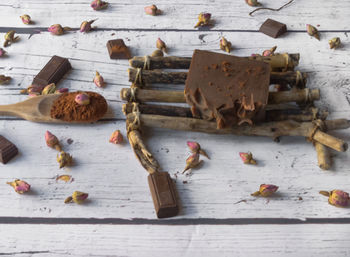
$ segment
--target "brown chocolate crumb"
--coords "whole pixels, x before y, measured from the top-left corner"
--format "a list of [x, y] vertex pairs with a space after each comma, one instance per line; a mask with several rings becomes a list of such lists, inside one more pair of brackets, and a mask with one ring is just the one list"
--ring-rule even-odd
[[218, 69], [219, 67], [219, 65], [217, 64], [213, 64], [211, 65], [213, 69]]
[[67, 142], [69, 145], [73, 143], [74, 142], [70, 137], [69, 139], [68, 137]]
[[209, 82], [208, 84], [209, 86], [213, 86], [214, 85], [213, 82]]
[[299, 197], [298, 200], [303, 200], [303, 198], [301, 197]]
[[183, 184], [187, 184], [189, 182], [187, 181], [183, 181]]

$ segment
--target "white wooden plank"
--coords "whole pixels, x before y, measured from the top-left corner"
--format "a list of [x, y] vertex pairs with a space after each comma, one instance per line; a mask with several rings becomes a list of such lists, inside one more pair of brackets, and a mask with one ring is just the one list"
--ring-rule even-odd
[[155, 257], [170, 256], [189, 256], [193, 257], [202, 256], [237, 256], [251, 257], [260, 256], [278, 257], [283, 256], [296, 256], [322, 257], [331, 256], [344, 257], [350, 255], [349, 225], [331, 225], [327, 224], [317, 225], [277, 225], [209, 226], [205, 225], [193, 226], [187, 226], [113, 225], [8, 225], [1, 224], [0, 229], [0, 255], [11, 256], [97, 256], [151, 256]]
[[[260, 26], [268, 17], [286, 23], [290, 30], [305, 30], [305, 25], [309, 23], [320, 26], [321, 30], [349, 30], [348, 19], [350, 12], [350, 1], [319, 1], [315, 0], [301, 1], [295, 1], [287, 7], [279, 12], [265, 11], [258, 12], [252, 17], [247, 14], [254, 9], [242, 1], [216, 0], [217, 1], [205, 0], [177, 1], [171, 3], [166, 0], [155, 1], [157, 5], [165, 14], [157, 17], [145, 15], [143, 8], [154, 2], [139, 0], [128, 3], [115, 0], [109, 0], [110, 6], [107, 10], [97, 12], [92, 10], [90, 6], [90, 0], [77, 1], [54, 0], [50, 1], [36, 0], [2, 0], [1, 5], [1, 16], [0, 27], [26, 27], [18, 17], [25, 13], [31, 15], [36, 24], [32, 26], [45, 27], [58, 23], [66, 26], [79, 27], [83, 20], [99, 18], [96, 26], [103, 28], [142, 29], [183, 29], [192, 30], [197, 20], [198, 14], [203, 11], [212, 13], [212, 17], [215, 21], [214, 30], [258, 30]], [[277, 8], [288, 1], [274, 1], [260, 0], [265, 7]]]

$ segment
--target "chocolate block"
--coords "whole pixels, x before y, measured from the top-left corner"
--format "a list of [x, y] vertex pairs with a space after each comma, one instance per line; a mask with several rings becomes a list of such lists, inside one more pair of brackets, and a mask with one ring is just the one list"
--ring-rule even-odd
[[276, 38], [287, 32], [287, 28], [285, 24], [279, 22], [271, 19], [267, 19], [261, 26], [259, 31], [271, 37]]
[[4, 165], [5, 164], [18, 154], [18, 150], [16, 146], [4, 137], [0, 135], [0, 163], [1, 161]]
[[107, 48], [111, 59], [130, 59], [131, 57], [131, 55], [128, 47], [127, 47], [122, 39], [117, 39], [115, 40], [109, 40], [107, 43]]
[[206, 51], [195, 50], [193, 55], [185, 85], [185, 97], [188, 104], [192, 106], [191, 110], [194, 117], [209, 120], [216, 120], [218, 129], [244, 123], [251, 123], [265, 120], [265, 107], [268, 101], [268, 94], [270, 78], [270, 68], [269, 64], [259, 61]]
[[148, 181], [154, 205], [156, 212], [158, 218], [163, 218], [172, 217], [177, 215], [179, 211], [179, 207], [177, 202], [174, 183], [171, 178], [168, 172], [156, 172], [148, 176]]
[[37, 74], [32, 83], [33, 85], [44, 86], [53, 83], [57, 84], [66, 73], [72, 68], [70, 63], [68, 59], [57, 56], [53, 56], [50, 60], [38, 74]]

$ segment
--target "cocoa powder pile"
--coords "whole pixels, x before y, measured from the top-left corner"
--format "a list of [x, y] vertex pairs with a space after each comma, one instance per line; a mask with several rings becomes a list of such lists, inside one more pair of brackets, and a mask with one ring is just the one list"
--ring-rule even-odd
[[[104, 97], [99, 94], [92, 92], [74, 92], [72, 93], [63, 93], [53, 104], [51, 111], [51, 117], [57, 119], [69, 122], [82, 121], [91, 122], [96, 121], [102, 117], [106, 113], [107, 109], [107, 103]], [[87, 94], [90, 98], [90, 103], [87, 105], [80, 105], [75, 102], [75, 98], [77, 94], [81, 94], [82, 93]]]

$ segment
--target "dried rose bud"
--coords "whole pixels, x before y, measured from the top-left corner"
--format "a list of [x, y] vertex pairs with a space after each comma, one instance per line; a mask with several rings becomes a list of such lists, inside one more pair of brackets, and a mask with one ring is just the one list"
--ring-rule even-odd
[[87, 94], [83, 93], [79, 94], [77, 94], [75, 98], [75, 102], [80, 105], [88, 105], [90, 102], [90, 98]]
[[68, 88], [58, 88], [60, 89], [56, 89], [55, 94], [67, 93], [69, 90]]
[[86, 193], [81, 192], [77, 191], [74, 191], [72, 195], [65, 199], [64, 203], [67, 203], [74, 202], [78, 204], [80, 204], [84, 202], [88, 197], [88, 194]]
[[257, 6], [261, 6], [261, 2], [260, 4], [257, 0], [246, 0], [246, 3], [250, 6], [256, 7]]
[[307, 28], [307, 32], [310, 36], [314, 37], [319, 40], [320, 40], [319, 34], [317, 29], [313, 26], [309, 24], [307, 24], [306, 27]]
[[350, 202], [350, 198], [348, 193], [341, 190], [334, 190], [329, 192], [327, 191], [320, 191], [319, 193], [330, 198], [328, 200], [329, 204], [333, 205], [337, 207], [347, 207]]
[[41, 94], [43, 95], [54, 94], [56, 90], [56, 86], [55, 83], [52, 83], [44, 87], [44, 89], [43, 89]]
[[92, 29], [91, 24], [97, 20], [96, 18], [95, 20], [85, 21], [82, 22], [80, 28], [80, 32], [84, 32], [86, 33], [90, 31]]
[[167, 47], [164, 41], [162, 41], [159, 37], [156, 42], [156, 46], [157, 48], [165, 53], [167, 53]]
[[228, 53], [230, 53], [232, 45], [231, 42], [227, 41], [223, 36], [220, 41], [220, 49], [227, 52]]
[[47, 146], [51, 147], [49, 148], [54, 148], [59, 151], [61, 151], [61, 148], [58, 138], [50, 132], [48, 131], [46, 131], [45, 135], [45, 139]]
[[123, 137], [120, 131], [121, 130], [117, 130], [113, 132], [109, 140], [110, 143], [117, 144], [121, 144], [123, 141]]
[[151, 57], [163, 57], [164, 55], [163, 51], [162, 51], [158, 49], [154, 51], [153, 51], [151, 55]]
[[335, 49], [340, 46], [341, 42], [339, 37], [335, 37], [329, 40], [330, 49], [334, 49], [333, 48]]
[[186, 166], [183, 172], [181, 173], [183, 173], [190, 169], [197, 167], [201, 162], [200, 160], [199, 162], [199, 154], [197, 153], [192, 154], [190, 157], [187, 158], [186, 162]]
[[27, 25], [31, 23], [32, 21], [31, 22], [31, 17], [29, 15], [25, 14], [21, 16], [20, 17], [23, 23]]
[[209, 25], [211, 17], [211, 14], [209, 13], [200, 13], [198, 17], [198, 21], [196, 25], [195, 24], [195, 28], [202, 26], [206, 26]]
[[45, 86], [39, 85], [31, 85], [27, 88], [27, 92], [30, 93], [36, 93], [41, 94]]
[[20, 193], [18, 194], [22, 194], [29, 191], [30, 190], [30, 186], [27, 182], [17, 179], [12, 182], [7, 182], [7, 184], [8, 184], [14, 188], [15, 192]]
[[278, 190], [278, 186], [273, 185], [269, 184], [261, 184], [259, 189], [260, 190], [256, 192], [251, 194], [253, 196], [261, 196], [266, 197], [270, 196]]
[[276, 46], [272, 47], [272, 48], [268, 50], [264, 50], [262, 54], [262, 56], [273, 56], [275, 51], [276, 51], [277, 47], [278, 46]]
[[0, 85], [7, 83], [10, 81], [11, 81], [12, 78], [8, 76], [0, 75]]
[[107, 8], [108, 4], [107, 2], [99, 0], [95, 0], [91, 2], [90, 6], [95, 10], [100, 10], [106, 8]]
[[55, 25], [51, 25], [48, 29], [49, 32], [53, 35], [60, 35], [64, 34], [65, 31], [68, 31], [72, 29], [68, 27], [63, 27], [59, 24], [53, 24]]
[[61, 175], [56, 177], [56, 181], [60, 180], [66, 182], [66, 183], [70, 182], [74, 182], [72, 181], [74, 180], [71, 175]]
[[0, 48], [0, 57], [3, 57], [6, 53], [6, 51], [2, 48]]
[[62, 150], [58, 156], [57, 154], [57, 161], [59, 164], [59, 168], [67, 167], [72, 165], [73, 163], [73, 159], [71, 155], [70, 154], [63, 151]]
[[209, 159], [210, 159], [206, 152], [202, 149], [201, 148], [200, 144], [196, 142], [192, 141], [187, 141], [187, 145], [192, 153], [197, 153], [202, 155], [208, 158]]
[[11, 43], [12, 43], [16, 42], [19, 38], [19, 36], [16, 36], [15, 38], [15, 33], [17, 33], [13, 30], [11, 30], [7, 32], [4, 37], [5, 39], [4, 45], [2, 46], [6, 47]]
[[161, 10], [158, 9], [156, 5], [150, 5], [152, 6], [148, 6], [144, 7], [145, 13], [149, 15], [155, 16], [161, 14]]
[[104, 87], [105, 83], [103, 78], [97, 70], [94, 78], [93, 81], [97, 87]]
[[242, 152], [239, 153], [239, 154], [244, 164], [254, 164], [255, 166], [256, 162], [253, 158], [253, 156], [251, 152], [246, 152], [248, 153]]

